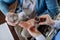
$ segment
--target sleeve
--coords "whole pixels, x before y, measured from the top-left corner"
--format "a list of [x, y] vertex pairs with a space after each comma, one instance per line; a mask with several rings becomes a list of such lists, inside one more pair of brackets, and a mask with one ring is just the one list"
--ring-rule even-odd
[[18, 14], [19, 20], [21, 21], [22, 20], [26, 20], [28, 18], [27, 14], [23, 11], [19, 13]]
[[23, 11], [19, 13], [18, 14], [19, 20], [23, 20], [23, 16], [26, 16], [25, 12]]
[[36, 36], [36, 40], [46, 40], [44, 36], [42, 34], [37, 37]]
[[60, 20], [56, 20], [54, 21], [55, 23], [53, 26], [59, 29], [60, 29]]
[[18, 0], [18, 2], [20, 5], [21, 7], [23, 3], [23, 0]]
[[0, 11], [5, 15], [10, 11], [9, 6], [8, 8], [8, 4], [7, 6], [4, 2], [0, 1]]
[[18, 2], [17, 7], [15, 11], [18, 13], [22, 12], [22, 10], [23, 0], [18, 0]]
[[47, 11], [46, 12], [50, 14], [51, 18], [52, 17], [56, 16], [59, 12], [58, 9], [58, 5], [57, 0], [45, 0], [47, 7]]

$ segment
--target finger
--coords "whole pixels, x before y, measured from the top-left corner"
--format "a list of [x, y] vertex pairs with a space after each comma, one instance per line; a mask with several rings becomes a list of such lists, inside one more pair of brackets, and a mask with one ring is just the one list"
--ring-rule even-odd
[[40, 33], [35, 27], [34, 27], [32, 27], [28, 29], [28, 31], [31, 35], [31, 36], [35, 37], [41, 34]]
[[40, 18], [46, 18], [47, 23], [48, 22], [52, 20], [50, 16], [48, 14], [46, 15], [41, 15]]
[[43, 25], [48, 23], [47, 22], [40, 22], [39, 25]]
[[35, 26], [31, 27], [27, 30], [33, 33], [37, 33], [37, 28], [36, 30]]
[[29, 24], [25, 22], [20, 22], [19, 25], [20, 26], [26, 29], [29, 27]]
[[46, 18], [46, 19], [51, 17], [47, 14], [46, 15], [42, 15], [38, 18]]
[[24, 27], [25, 22], [21, 21], [18, 25], [22, 27]]
[[27, 22], [30, 26], [34, 26], [35, 24], [35, 20], [33, 19], [29, 20]]

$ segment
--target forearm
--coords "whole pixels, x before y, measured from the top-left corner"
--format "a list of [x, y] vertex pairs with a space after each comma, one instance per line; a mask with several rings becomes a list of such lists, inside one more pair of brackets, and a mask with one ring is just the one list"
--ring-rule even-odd
[[5, 15], [9, 12], [9, 8], [5, 3], [0, 1], [0, 11]]

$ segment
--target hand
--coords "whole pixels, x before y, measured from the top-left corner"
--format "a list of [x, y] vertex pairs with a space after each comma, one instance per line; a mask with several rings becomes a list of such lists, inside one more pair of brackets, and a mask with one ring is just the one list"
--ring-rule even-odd
[[20, 26], [24, 28], [28, 30], [27, 31], [32, 35], [30, 36], [36, 37], [40, 35], [41, 33], [36, 29], [34, 25], [36, 24], [34, 22], [36, 21], [33, 19], [29, 20], [26, 22], [22, 21], [19, 23], [19, 27]]
[[6, 16], [5, 20], [6, 20], [9, 25], [14, 26], [18, 23], [18, 15], [12, 12], [9, 12]]
[[42, 15], [38, 18], [46, 18], [46, 21], [44, 22], [40, 22], [39, 25], [43, 25], [44, 24], [49, 25], [53, 25], [54, 23], [54, 22], [48, 14], [44, 15]]

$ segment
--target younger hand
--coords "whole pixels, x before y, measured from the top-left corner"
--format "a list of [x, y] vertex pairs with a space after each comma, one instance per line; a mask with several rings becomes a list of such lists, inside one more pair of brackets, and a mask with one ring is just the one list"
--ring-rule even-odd
[[46, 15], [42, 15], [38, 18], [46, 18], [46, 21], [44, 22], [40, 22], [39, 25], [43, 25], [44, 24], [49, 25], [53, 25], [54, 23], [54, 22], [51, 17], [47, 14]]
[[27, 31], [32, 35], [30, 36], [36, 37], [40, 35], [41, 33], [36, 29], [34, 25], [35, 25], [34, 21], [36, 20], [32, 19], [30, 20], [29, 20], [26, 22], [23, 21], [19, 23], [19, 27], [20, 26], [24, 28], [28, 30]]

